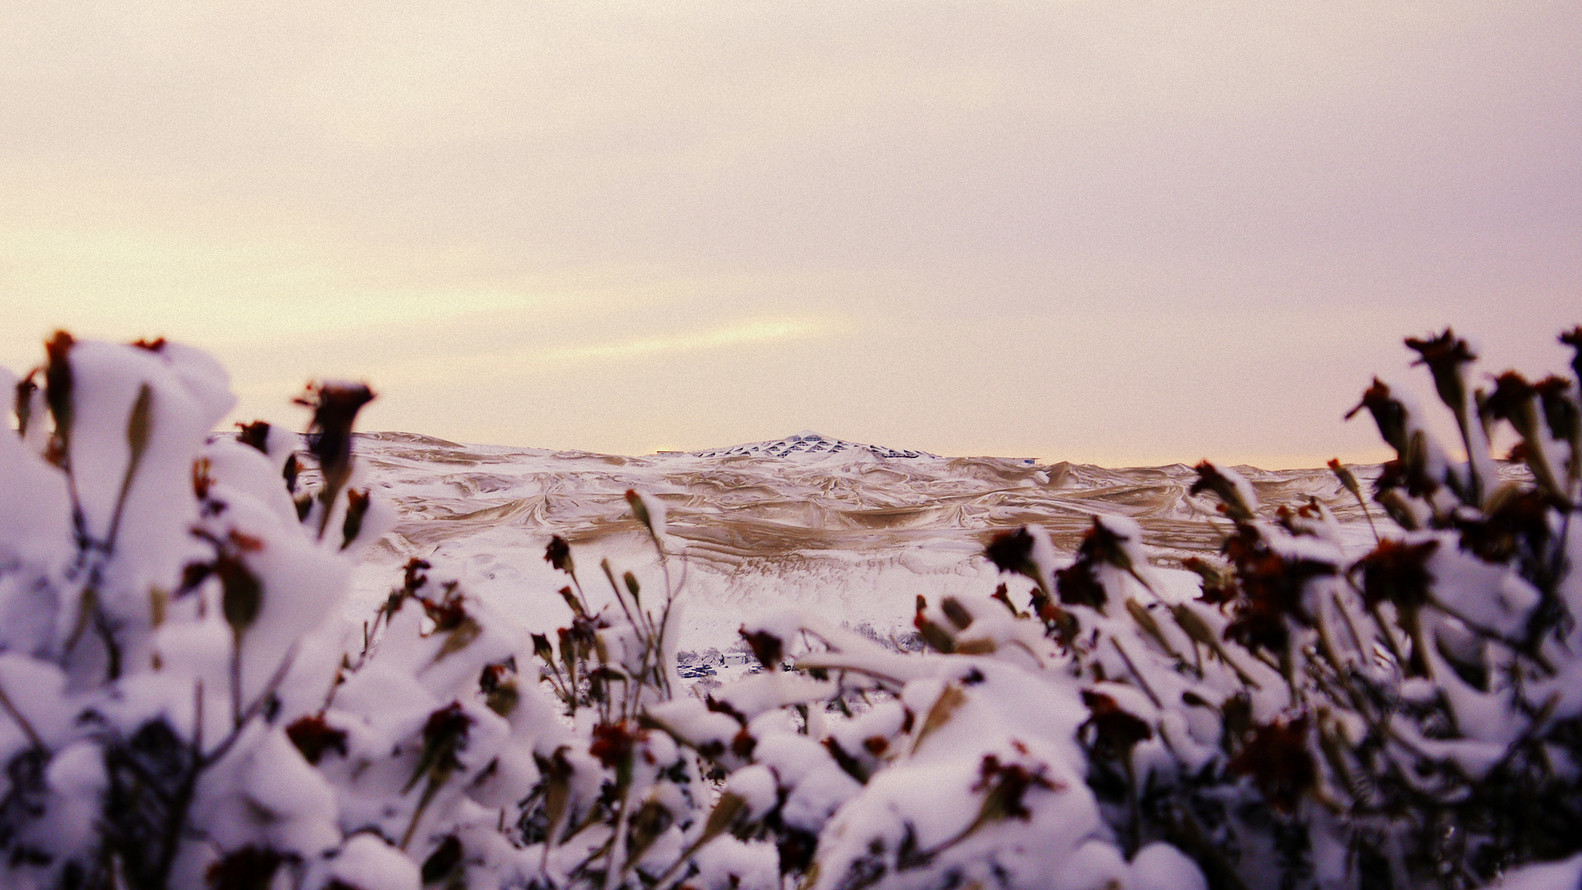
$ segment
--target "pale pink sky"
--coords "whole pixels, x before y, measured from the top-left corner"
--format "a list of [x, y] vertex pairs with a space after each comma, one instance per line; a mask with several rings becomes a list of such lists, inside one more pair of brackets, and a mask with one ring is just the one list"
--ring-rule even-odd
[[364, 377], [380, 393], [366, 424], [468, 441], [634, 453], [774, 438], [798, 430], [950, 454], [1001, 454], [1131, 465], [1212, 458], [1283, 466], [1379, 455], [1369, 426], [1339, 421], [1374, 372], [1408, 380], [1400, 338], [1453, 325], [1479, 342], [1492, 366], [1549, 372], [1565, 360], [1554, 334], [1582, 322], [1582, 3], [1462, 2], [613, 3], [145, 3], [30, 3], [7, 11], [0, 41], [0, 365], [25, 371], [54, 327], [101, 339], [165, 335], [213, 350], [231, 369], [242, 415], [301, 420], [285, 403], [310, 376]]

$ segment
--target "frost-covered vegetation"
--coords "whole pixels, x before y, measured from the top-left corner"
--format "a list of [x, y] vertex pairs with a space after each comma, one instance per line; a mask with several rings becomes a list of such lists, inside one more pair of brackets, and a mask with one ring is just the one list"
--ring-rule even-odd
[[[164, 341], [123, 346], [52, 338], [44, 365], [15, 383], [14, 426], [0, 440], [0, 886], [26, 888], [811, 888], [1250, 888], [1576, 886], [1582, 872], [1582, 529], [1573, 524], [1582, 490], [1582, 417], [1575, 380], [1502, 375], [1474, 388], [1471, 349], [1451, 333], [1413, 341], [1460, 438], [1437, 443], [1419, 410], [1377, 380], [1360, 403], [1396, 453], [1368, 492], [1338, 463], [1335, 477], [1372, 511], [1373, 544], [1357, 548], [1321, 503], [1265, 507], [1236, 473], [1202, 463], [1195, 490], [1218, 498], [1223, 559], [1191, 561], [1202, 595], [1172, 595], [1130, 520], [1097, 516], [1075, 555], [1061, 555], [1037, 527], [1000, 534], [985, 552], [1011, 579], [1000, 587], [916, 604], [917, 650], [794, 608], [754, 619], [741, 630], [762, 671], [690, 687], [676, 671], [675, 580], [586, 565], [557, 537], [544, 556], [565, 578], [559, 632], [534, 635], [416, 559], [366, 622], [346, 616], [342, 601], [357, 553], [393, 523], [391, 508], [370, 497], [352, 454], [351, 424], [372, 393], [359, 384], [316, 384], [300, 400], [313, 414], [306, 441], [257, 423], [211, 438], [231, 404], [223, 372], [205, 355]], [[668, 568], [664, 510], [633, 491], [629, 507]], [[1491, 447], [1507, 436], [1524, 481], [1502, 481]], [[1582, 380], [1582, 327], [1562, 336]]]

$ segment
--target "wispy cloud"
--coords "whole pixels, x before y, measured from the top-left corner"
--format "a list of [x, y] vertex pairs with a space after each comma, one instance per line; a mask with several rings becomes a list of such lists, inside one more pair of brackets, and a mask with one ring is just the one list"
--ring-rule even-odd
[[540, 354], [536, 361], [546, 364], [599, 361], [628, 361], [657, 355], [683, 353], [806, 338], [832, 333], [837, 327], [827, 319], [799, 318], [770, 318], [747, 320], [714, 328], [608, 342], [556, 348]]
[[1491, 364], [1549, 365], [1554, 331], [1574, 324], [1582, 277], [1582, 170], [1575, 147], [1582, 124], [1582, 4], [1527, 0], [1386, 4], [1355, 0], [1274, 8], [1216, 0], [947, 4], [548, 4], [485, 0], [459, 8], [387, 3], [104, 3], [30, 5], [0, 28], [0, 299], [0, 364], [31, 365], [41, 336], [59, 324], [102, 338], [165, 334], [219, 351], [244, 394], [315, 374], [367, 376], [382, 393], [369, 422], [477, 441], [625, 449], [640, 436], [698, 447], [838, 422], [840, 433], [945, 452], [1005, 450], [1099, 460], [1224, 458], [1228, 441], [1266, 455], [1310, 441], [1315, 462], [1352, 446], [1329, 432], [1368, 374], [1400, 361], [1398, 337], [1452, 324], [1481, 341]]

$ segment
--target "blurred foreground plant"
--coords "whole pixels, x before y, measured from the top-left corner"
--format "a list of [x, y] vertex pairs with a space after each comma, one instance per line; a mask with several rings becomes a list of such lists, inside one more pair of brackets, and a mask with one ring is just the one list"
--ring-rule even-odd
[[[1015, 535], [991, 544], [990, 554], [1004, 569], [1033, 578], [1032, 611], [1068, 656], [1090, 713], [1079, 734], [1087, 757], [1087, 778], [1126, 849], [1161, 840], [1189, 853], [1215, 887], [1473, 887], [1526, 863], [1564, 859], [1582, 852], [1582, 579], [1582, 530], [1574, 525], [1582, 479], [1577, 383], [1553, 376], [1532, 385], [1513, 371], [1476, 390], [1467, 378], [1475, 355], [1449, 330], [1437, 337], [1406, 341], [1432, 373], [1437, 394], [1454, 417], [1465, 461], [1434, 439], [1418, 410], [1376, 379], [1356, 410], [1369, 412], [1397, 457], [1381, 466], [1371, 497], [1399, 526], [1361, 545], [1317, 501], [1267, 514], [1243, 478], [1205, 462], [1191, 491], [1213, 493], [1227, 522], [1220, 564], [1187, 560], [1202, 579], [1198, 599], [1162, 596], [1137, 571], [1136, 528], [1098, 518], [1072, 565], [1052, 572], [1044, 560], [1005, 558]], [[1501, 473], [1488, 445], [1503, 423], [1515, 437], [1511, 458], [1531, 474]], [[1364, 499], [1355, 474], [1331, 461], [1342, 489]], [[1580, 352], [1572, 367], [1582, 376], [1582, 328], [1561, 337]]]
[[[16, 432], [0, 436], [0, 880], [6, 887], [589, 888], [860, 890], [1474, 887], [1535, 862], [1582, 873], [1582, 553], [1582, 425], [1575, 381], [1503, 374], [1481, 389], [1468, 380], [1474, 351], [1450, 332], [1410, 342], [1456, 425], [1459, 447], [1436, 443], [1415, 407], [1377, 380], [1360, 403], [1397, 455], [1367, 480], [1332, 462], [1339, 489], [1384, 515], [1345, 527], [1318, 501], [1269, 511], [1237, 473], [1203, 462], [1191, 493], [1216, 499], [1222, 560], [1187, 560], [1197, 590], [1150, 564], [1135, 522], [1099, 516], [1069, 559], [1033, 527], [1000, 534], [984, 555], [1016, 580], [987, 597], [918, 601], [913, 625], [928, 651], [913, 655], [795, 608], [755, 618], [741, 630], [764, 670], [706, 692], [684, 688], [675, 669], [676, 598], [660, 502], [629, 491], [631, 515], [657, 552], [661, 585], [603, 563], [591, 584], [564, 539], [551, 539], [544, 558], [568, 579], [553, 601], [567, 618], [554, 634], [530, 634], [415, 558], [372, 620], [358, 627], [340, 613], [357, 544], [378, 538], [393, 516], [359, 484], [350, 428], [372, 393], [359, 384], [319, 384], [300, 400], [314, 413], [305, 443], [258, 423], [211, 442], [206, 433], [231, 404], [222, 373], [206, 356], [162, 341], [122, 347], [52, 338], [44, 365], [14, 385]], [[1490, 454], [1499, 435], [1513, 436], [1512, 469]], [[1582, 376], [1582, 328], [1563, 336]]]
[[418, 574], [391, 598], [375, 641], [341, 614], [358, 546], [383, 534], [394, 515], [360, 486], [352, 454], [352, 424], [372, 394], [363, 384], [319, 383], [299, 401], [314, 412], [306, 446], [261, 422], [243, 426], [236, 437], [208, 437], [232, 404], [224, 372], [203, 353], [163, 341], [118, 345], [77, 341], [61, 332], [49, 340], [46, 363], [20, 380], [7, 379], [17, 427], [0, 435], [0, 884], [9, 887], [95, 888], [244, 887], [416, 888], [428, 878], [482, 874], [471, 886], [505, 885], [518, 873], [496, 825], [537, 777], [527, 741], [547, 721], [499, 704], [507, 680], [486, 672], [521, 649], [508, 624], [457, 595], [424, 601]]
[[[1341, 524], [1318, 501], [1267, 511], [1245, 479], [1205, 461], [1191, 492], [1215, 496], [1224, 527], [1222, 561], [1187, 560], [1201, 581], [1195, 598], [1147, 563], [1139, 528], [1127, 519], [1096, 517], [1073, 561], [1059, 557], [1041, 530], [1023, 529], [997, 536], [985, 553], [1002, 570], [1032, 582], [1024, 600], [1002, 585], [990, 601], [920, 602], [915, 624], [933, 652], [912, 659], [878, 650], [810, 616], [787, 613], [743, 630], [775, 662], [800, 639], [797, 667], [831, 677], [837, 706], [863, 686], [895, 696], [874, 712], [899, 711], [888, 731], [862, 742], [872, 759], [850, 758], [860, 787], [834, 812], [818, 838], [804, 882], [806, 887], [1116, 887], [1465, 888], [1491, 882], [1529, 863], [1562, 862], [1564, 874], [1582, 874], [1582, 696], [1582, 531], [1574, 523], [1582, 480], [1577, 383], [1553, 376], [1533, 384], [1511, 371], [1478, 389], [1467, 378], [1474, 351], [1450, 331], [1412, 341], [1457, 427], [1464, 461], [1432, 437], [1417, 409], [1376, 380], [1361, 402], [1397, 455], [1378, 470], [1370, 499], [1395, 521], [1392, 529], [1367, 518], [1372, 540]], [[1528, 472], [1502, 471], [1488, 444], [1503, 427], [1516, 439], [1510, 458]], [[1332, 461], [1339, 488], [1368, 504], [1356, 474]], [[1582, 376], [1582, 328], [1561, 337], [1580, 352], [1572, 367]]]

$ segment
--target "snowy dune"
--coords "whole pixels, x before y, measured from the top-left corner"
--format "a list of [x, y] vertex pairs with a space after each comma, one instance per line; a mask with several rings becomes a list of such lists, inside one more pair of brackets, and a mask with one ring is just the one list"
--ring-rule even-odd
[[[1094, 513], [1127, 516], [1140, 524], [1152, 553], [1164, 565], [1218, 549], [1221, 527], [1212, 500], [1188, 494], [1195, 475], [1187, 465], [1124, 469], [990, 457], [945, 457], [800, 433], [782, 440], [690, 453], [664, 453], [640, 457], [459, 444], [408, 433], [374, 433], [357, 439], [365, 483], [397, 507], [400, 521], [361, 568], [351, 608], [372, 611], [411, 556], [430, 560], [439, 577], [448, 577], [539, 629], [565, 623], [564, 605], [555, 593], [566, 581], [543, 561], [544, 546], [557, 533], [571, 542], [585, 586], [604, 586], [598, 561], [608, 557], [616, 573], [634, 570], [648, 589], [662, 589], [663, 579], [652, 550], [623, 498], [628, 488], [651, 494], [666, 506], [671, 575], [682, 596], [682, 646], [728, 645], [745, 618], [792, 601], [854, 626], [866, 622], [882, 633], [909, 628], [917, 595], [990, 594], [997, 582], [995, 569], [978, 554], [995, 530], [1031, 523], [1047, 528], [1059, 550], [1072, 552]], [[1319, 499], [1355, 532], [1358, 544], [1371, 540], [1359, 508], [1327, 469], [1271, 471], [1240, 467], [1269, 509]], [[1166, 572], [1187, 593], [1196, 576]]]

